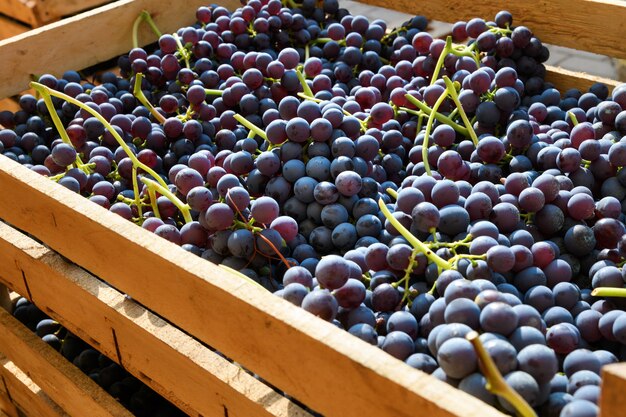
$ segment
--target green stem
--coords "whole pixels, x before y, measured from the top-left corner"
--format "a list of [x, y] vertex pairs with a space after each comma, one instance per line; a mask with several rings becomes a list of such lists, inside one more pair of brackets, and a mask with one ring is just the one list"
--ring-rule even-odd
[[433, 85], [438, 78], [440, 71], [443, 66], [446, 55], [453, 50], [452, 45], [452, 39], [449, 35], [446, 39], [446, 43], [437, 62], [432, 76], [430, 85]]
[[[467, 129], [453, 121], [449, 116], [446, 116], [438, 112], [435, 112], [435, 117], [438, 121], [449, 125], [456, 131], [461, 134], [465, 136], [469, 136], [469, 133]], [[404, 96], [409, 102], [415, 106], [424, 113], [429, 116], [433, 112], [428, 106], [409, 94]], [[405, 108], [400, 109], [405, 110]], [[406, 109], [407, 110], [411, 109]]]
[[206, 96], [207, 95], [222, 96], [223, 94], [223, 90], [215, 89], [205, 89]]
[[138, 35], [139, 26], [142, 21], [147, 22], [156, 36], [160, 38], [162, 35], [152, 18], [148, 11], [142, 10], [138, 16], [135, 20], [133, 24], [132, 31], [132, 36], [133, 48], [139, 48]]
[[477, 354], [482, 372], [486, 379], [486, 387], [490, 392], [507, 400], [515, 409], [518, 415], [525, 417], [536, 417], [536, 414], [532, 408], [517, 392], [508, 385], [500, 373], [493, 360], [488, 353], [480, 340], [478, 332], [472, 331], [465, 338], [471, 342]]
[[161, 218], [161, 216], [158, 207], [156, 195], [156, 192], [154, 188], [148, 187], [148, 190], [150, 201], [151, 206], [155, 216], [159, 218]]
[[[46, 90], [36, 90], [40, 93], [44, 100], [44, 102], [52, 120], [63, 142], [68, 145], [74, 147], [64, 127], [62, 122], [59, 117], [53, 104], [51, 98], [51, 93]], [[80, 169], [87, 174], [89, 174], [91, 170], [88, 172], [84, 169], [84, 165], [77, 151], [75, 161]]]
[[446, 85], [448, 93], [454, 102], [459, 113], [466, 127], [474, 145], [474, 146], [478, 146], [478, 138], [463, 108], [458, 96], [454, 83], [446, 76], [444, 76], [443, 79]]
[[140, 222], [143, 218], [143, 213], [141, 201], [140, 199], [138, 186], [137, 179], [137, 168], [134, 164], [132, 170], [132, 180], [134, 196], [134, 202], [137, 207], [138, 211], [138, 216], [140, 220]]
[[165, 117], [156, 110], [148, 100], [142, 90], [141, 87], [143, 77], [143, 73], [135, 73], [135, 80], [133, 90], [133, 94], [150, 112], [157, 121], [162, 124], [166, 121]]
[[578, 125], [579, 123], [577, 119], [573, 113], [569, 111], [567, 113], [574, 126]]
[[433, 111], [429, 116], [426, 127], [425, 132], [422, 148], [422, 157], [427, 176], [432, 176], [430, 165], [428, 161], [428, 154], [429, 138], [435, 118], [434, 116], [437, 111], [441, 105], [448, 95], [447, 89], [438, 99], [435, 103], [433, 107]]
[[171, 192], [167, 186], [165, 187], [158, 183], [145, 177], [140, 180], [150, 189], [151, 187], [167, 198], [180, 210], [186, 223], [189, 223], [193, 221], [190, 212], [190, 207], [186, 204], [181, 201], [178, 197]]
[[186, 68], [190, 68], [189, 54], [187, 50], [183, 45], [177, 33], [174, 33], [173, 36], [174, 37], [177, 44], [179, 54], [180, 54], [183, 59], [184, 59]]
[[387, 220], [392, 224], [409, 243], [413, 248], [422, 252], [426, 257], [440, 268], [446, 270], [451, 269], [451, 265], [446, 261], [433, 252], [430, 248], [413, 235], [393, 216], [386, 206], [383, 200], [379, 198], [379, 207]]
[[268, 140], [266, 133], [261, 129], [246, 119], [242, 116], [236, 113], [233, 117], [241, 124], [245, 127], [254, 132], [265, 140]]
[[626, 288], [601, 287], [599, 287], [594, 289], [591, 293], [592, 296], [599, 297], [626, 297]]
[[300, 66], [296, 69], [296, 73], [302, 87], [305, 95], [312, 97], [314, 96], [314, 94], [311, 89], [308, 85], [302, 71], [302, 67]]

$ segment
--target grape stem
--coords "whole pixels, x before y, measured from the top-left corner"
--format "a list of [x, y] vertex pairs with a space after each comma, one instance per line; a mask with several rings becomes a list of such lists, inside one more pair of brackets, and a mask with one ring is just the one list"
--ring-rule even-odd
[[475, 331], [471, 331], [465, 338], [472, 343], [478, 357], [481, 370], [486, 379], [486, 389], [495, 394], [507, 400], [515, 409], [518, 415], [525, 417], [536, 417], [537, 415], [527, 402], [514, 390], [508, 385], [497, 368], [493, 360], [487, 352], [479, 338], [479, 334]]
[[245, 127], [251, 131], [253, 131], [259, 136], [265, 140], [268, 140], [266, 133], [263, 130], [252, 123], [244, 117], [239, 114], [235, 114], [233, 117], [241, 124]]
[[432, 112], [429, 116], [425, 130], [422, 148], [422, 161], [424, 164], [425, 169], [428, 176], [432, 176], [430, 165], [428, 159], [428, 153], [430, 134], [435, 119], [434, 115], [437, 111], [445, 99], [448, 97], [449, 91], [446, 90], [437, 100], [433, 106]]
[[[402, 107], [400, 109], [419, 116], [425, 114], [429, 116], [433, 112], [428, 106], [409, 94], [406, 94], [405, 97], [409, 102], [419, 108], [423, 113], [421, 114], [417, 114], [413, 110]], [[468, 130], [464, 127], [460, 125], [455, 122], [449, 117], [442, 114], [438, 112], [435, 112], [435, 117], [438, 121], [449, 125], [456, 131], [466, 136], [470, 135], [469, 134]]]
[[140, 179], [150, 190], [150, 188], [154, 189], [167, 198], [180, 210], [186, 223], [189, 223], [193, 221], [190, 212], [190, 207], [186, 204], [181, 201], [178, 197], [171, 192], [167, 186], [164, 187], [160, 184], [148, 178], [144, 177]]
[[434, 263], [440, 268], [446, 270], [451, 269], [451, 264], [440, 257], [436, 254], [425, 244], [407, 230], [392, 214], [386, 206], [382, 198], [379, 201], [379, 207], [385, 217], [400, 233], [409, 243], [413, 248], [422, 252], [430, 261]]
[[626, 288], [601, 287], [599, 287], [594, 289], [591, 293], [592, 296], [599, 297], [626, 297]]
[[458, 111], [473, 142], [474, 146], [478, 146], [478, 139], [476, 134], [468, 118], [458, 97], [455, 85], [447, 76], [443, 76], [443, 79], [446, 85], [447, 92], [454, 102]]
[[182, 58], [184, 59], [186, 68], [190, 68], [189, 54], [187, 50], [183, 45], [177, 33], [174, 33], [173, 36], [174, 37], [177, 44], [178, 51]]
[[314, 94], [309, 86], [306, 81], [306, 79], [302, 71], [303, 66], [298, 66], [296, 70], [296, 73], [299, 81], [303, 89], [303, 91], [306, 96], [312, 97], [315, 95]]
[[143, 77], [143, 73], [135, 73], [135, 80], [133, 88], [133, 94], [150, 112], [159, 123], [162, 124], [166, 121], [165, 117], [156, 110], [148, 100], [143, 92], [141, 88]]
[[148, 24], [157, 37], [161, 37], [162, 35], [152, 18], [149, 12], [143, 9], [135, 20], [133, 24], [132, 31], [132, 36], [133, 48], [139, 48], [138, 35], [138, 31], [140, 23], [144, 21]]
[[579, 123], [577, 119], [574, 114], [570, 111], [568, 111], [567, 114], [570, 119], [572, 122], [574, 126], [578, 125]]

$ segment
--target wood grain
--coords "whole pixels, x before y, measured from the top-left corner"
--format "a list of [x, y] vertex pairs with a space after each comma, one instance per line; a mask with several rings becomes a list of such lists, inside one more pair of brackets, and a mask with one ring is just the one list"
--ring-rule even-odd
[[27, 24], [32, 27], [38, 26], [42, 23], [38, 19], [34, 10], [36, 1], [20, 0], [2, 0], [0, 3], [0, 13], [13, 18]]
[[3, 354], [19, 368], [25, 370], [30, 378], [49, 395], [52, 400], [65, 410], [68, 414], [77, 416], [110, 417], [132, 417], [131, 413], [109, 395], [92, 380], [64, 358], [32, 332], [3, 309], [0, 309], [0, 344]]
[[579, 72], [573, 71], [558, 67], [550, 66], [546, 66], [547, 71], [545, 80], [554, 84], [559, 91], [565, 91], [572, 88], [576, 88], [585, 93], [594, 83], [598, 82], [606, 84], [610, 92], [618, 85], [622, 82]]
[[113, 0], [36, 0], [35, 12], [39, 21], [43, 22], [45, 24], [57, 20], [62, 17], [72, 15], [110, 2]]
[[452, 23], [477, 17], [492, 21], [499, 10], [509, 10], [514, 16], [513, 26], [522, 25], [529, 27], [538, 38], [547, 43], [578, 49], [620, 58], [626, 58], [626, 50], [623, 43], [626, 32], [626, 2], [614, 0], [529, 0], [514, 2], [498, 0], [484, 0], [471, 3], [465, 0], [360, 0], [360, 2], [410, 13], [423, 15], [429, 18]]
[[0, 281], [19, 293], [31, 295], [31, 301], [71, 331], [88, 342], [192, 416], [223, 416], [226, 409], [231, 417], [259, 416], [264, 417], [307, 417], [311, 415], [298, 406], [208, 348], [78, 267], [67, 262], [54, 252], [0, 221]]
[[30, 30], [30, 27], [7, 17], [0, 15], [0, 40], [12, 37]]
[[499, 412], [478, 400], [412, 368], [326, 322], [242, 279], [111, 213], [5, 157], [0, 157], [0, 189], [11, 191], [0, 194], [0, 217], [19, 228], [27, 231], [57, 251], [101, 278], [202, 341], [215, 348], [313, 409], [329, 416], [412, 416], [415, 409], [437, 417], [474, 415], [503, 416]]
[[626, 377], [626, 363], [618, 363], [605, 366], [602, 369], [602, 388], [599, 402], [600, 410], [600, 417], [609, 417], [622, 416], [626, 407]]
[[[81, 14], [31, 31], [0, 42], [0, 55], [4, 63], [0, 67], [0, 97], [4, 98], [18, 93], [26, 89], [32, 77], [47, 73], [58, 75], [69, 69], [80, 70], [128, 52], [132, 47], [132, 24], [139, 14], [144, 9], [150, 12], [162, 33], [171, 33], [182, 26], [194, 23], [196, 7], [207, 4], [206, 0], [173, 1], [165, 0], [121, 0]], [[146, 25], [141, 25], [139, 38], [142, 45], [154, 42], [157, 38]], [[221, 0], [219, 3], [232, 10], [240, 4], [238, 0]]]
[[[6, 389], [7, 393], [15, 405], [28, 417], [42, 416], [43, 417], [67, 417], [67, 415], [57, 404], [53, 402], [43, 390], [25, 373], [12, 362], [0, 354], [0, 375], [2, 378], [2, 383], [0, 390]], [[20, 413], [16, 413], [10, 417], [17, 417]]]

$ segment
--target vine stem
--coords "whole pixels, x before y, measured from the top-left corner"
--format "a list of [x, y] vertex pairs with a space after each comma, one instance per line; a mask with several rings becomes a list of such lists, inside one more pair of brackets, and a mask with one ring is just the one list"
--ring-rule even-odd
[[143, 92], [141, 88], [143, 77], [143, 73], [135, 73], [135, 80], [133, 88], [133, 94], [150, 112], [160, 124], [163, 124], [166, 120], [164, 116], [157, 111], [148, 100]]
[[141, 182], [145, 184], [150, 190], [151, 187], [167, 198], [180, 210], [186, 223], [189, 223], [193, 221], [190, 212], [190, 207], [186, 204], [181, 201], [178, 197], [171, 192], [167, 186], [164, 187], [160, 184], [148, 178], [141, 178]]
[[[450, 125], [454, 130], [466, 136], [470, 135], [469, 134], [468, 130], [464, 127], [460, 125], [455, 122], [449, 117], [442, 114], [438, 112], [434, 112], [436, 120], [443, 123]], [[405, 97], [409, 102], [417, 107], [425, 114], [429, 116], [433, 112], [428, 106], [409, 94], [406, 94]], [[400, 108], [403, 110], [409, 110], [411, 109]], [[411, 113], [414, 114], [419, 116], [419, 114]]]
[[594, 289], [591, 293], [592, 296], [601, 297], [626, 297], [626, 288], [601, 287], [599, 287]]
[[412, 234], [394, 217], [386, 206], [383, 200], [379, 198], [379, 207], [387, 220], [392, 224], [409, 243], [413, 248], [422, 252], [426, 257], [440, 268], [446, 270], [451, 269], [451, 264], [436, 254], [425, 244]]
[[537, 415], [527, 402], [514, 390], [508, 385], [500, 373], [493, 360], [487, 352], [479, 338], [479, 334], [475, 331], [472, 331], [465, 337], [473, 346], [479, 359], [480, 368], [487, 381], [486, 386], [487, 390], [507, 400], [516, 410], [518, 414], [523, 417], [536, 417]]
[[268, 140], [266, 133], [260, 128], [252, 123], [244, 117], [239, 114], [235, 114], [233, 117], [241, 124], [245, 127], [251, 131], [254, 131], [257, 135], [261, 137], [265, 140]]
[[459, 113], [466, 127], [474, 145], [474, 146], [478, 146], [478, 139], [476, 134], [464, 110], [460, 101], [454, 84], [447, 76], [442, 76], [446, 86], [448, 93], [454, 102]]
[[439, 97], [432, 108], [433, 112], [429, 116], [426, 127], [425, 132], [422, 148], [422, 161], [424, 164], [425, 169], [428, 176], [432, 176], [430, 165], [428, 161], [428, 151], [430, 135], [435, 118], [434, 115], [437, 111], [443, 102], [448, 96], [449, 92], [447, 90]]

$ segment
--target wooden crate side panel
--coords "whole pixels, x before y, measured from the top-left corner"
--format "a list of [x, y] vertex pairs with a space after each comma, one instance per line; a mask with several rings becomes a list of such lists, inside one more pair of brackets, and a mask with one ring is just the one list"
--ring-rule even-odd
[[8, 38], [21, 34], [30, 30], [30, 27], [20, 23], [12, 19], [5, 17], [7, 16], [0, 15], [0, 40]]
[[[50, 398], [32, 379], [12, 362], [0, 354], [0, 375], [2, 378], [2, 384], [0, 387], [0, 391], [5, 390], [6, 394], [17, 407], [28, 417], [34, 416], [49, 417], [67, 417], [68, 415], [54, 402]], [[20, 414], [17, 413], [11, 417], [16, 417]]]
[[598, 82], [606, 84], [610, 92], [617, 86], [622, 83], [618, 81], [588, 74], [569, 70], [558, 67], [546, 65], [547, 70], [545, 79], [549, 82], [553, 83], [559, 91], [564, 92], [572, 88], [576, 88], [585, 93], [593, 84]]
[[58, 404], [71, 415], [84, 415], [108, 417], [132, 417], [131, 413], [111, 397], [92, 380], [64, 358], [32, 332], [3, 309], [0, 309], [0, 344], [3, 354], [20, 368], [27, 371], [30, 378], [46, 392], [54, 402]]
[[[195, 23], [195, 8], [208, 3], [204, 0], [177, 1], [161, 0], [122, 0], [34, 30], [0, 42], [0, 54], [3, 58], [3, 64], [0, 68], [0, 97], [8, 97], [27, 89], [32, 77], [47, 73], [58, 75], [69, 69], [80, 70], [127, 52], [132, 48], [132, 24], [143, 9], [150, 12], [162, 33], [170, 33], [185, 25]], [[142, 24], [139, 37], [142, 46], [155, 41], [156, 37], [146, 24]], [[236, 8], [240, 3], [236, 0], [220, 0], [219, 3], [230, 9]]]
[[46, 1], [38, 0], [35, 8], [35, 12], [39, 21], [46, 23], [54, 21], [62, 17], [71, 15], [106, 4], [111, 2], [113, 0], [44, 0]]
[[[4, 416], [13, 417], [19, 417], [18, 410], [12, 399], [6, 391], [7, 387], [6, 380], [2, 380], [0, 384], [0, 417], [6, 417]], [[0, 368], [0, 375], [2, 375], [2, 371]]]
[[37, 19], [37, 15], [35, 11], [36, 1], [30, 0], [2, 0], [0, 3], [0, 13], [27, 24], [33, 27], [38, 26], [41, 22]]
[[504, 2], [500, 0], [484, 0], [477, 2], [469, 2], [465, 0], [358, 0], [363, 3], [399, 10], [408, 13], [424, 15], [428, 18], [453, 23], [460, 20], [466, 20], [477, 17], [492, 21], [499, 10], [506, 10], [513, 13], [513, 26], [526, 25], [543, 42], [626, 59], [626, 50], [623, 46], [623, 37], [626, 32], [626, 2], [610, 0], [529, 0], [518, 2]]
[[306, 417], [310, 414], [236, 366], [94, 277], [81, 269], [66, 262], [57, 254], [0, 221], [0, 282], [6, 283], [15, 291], [29, 296], [37, 306], [60, 322], [72, 332], [87, 341], [191, 415], [223, 416], [226, 410], [229, 416]]
[[[32, 234], [60, 253], [98, 276], [144, 305], [244, 366], [312, 408], [329, 416], [410, 416], [417, 409], [436, 417], [473, 415], [502, 416], [499, 412], [479, 401], [385, 354], [378, 349], [314, 317], [295, 306], [219, 267], [205, 261], [111, 213], [7, 158], [0, 157], [0, 187], [11, 193], [0, 193], [0, 217]], [[381, 387], [385, 388], [385, 397], [380, 396]]]
[[626, 363], [619, 363], [602, 367], [602, 386], [599, 404], [600, 408], [600, 417], [611, 417], [623, 415], [626, 405], [626, 376]]

